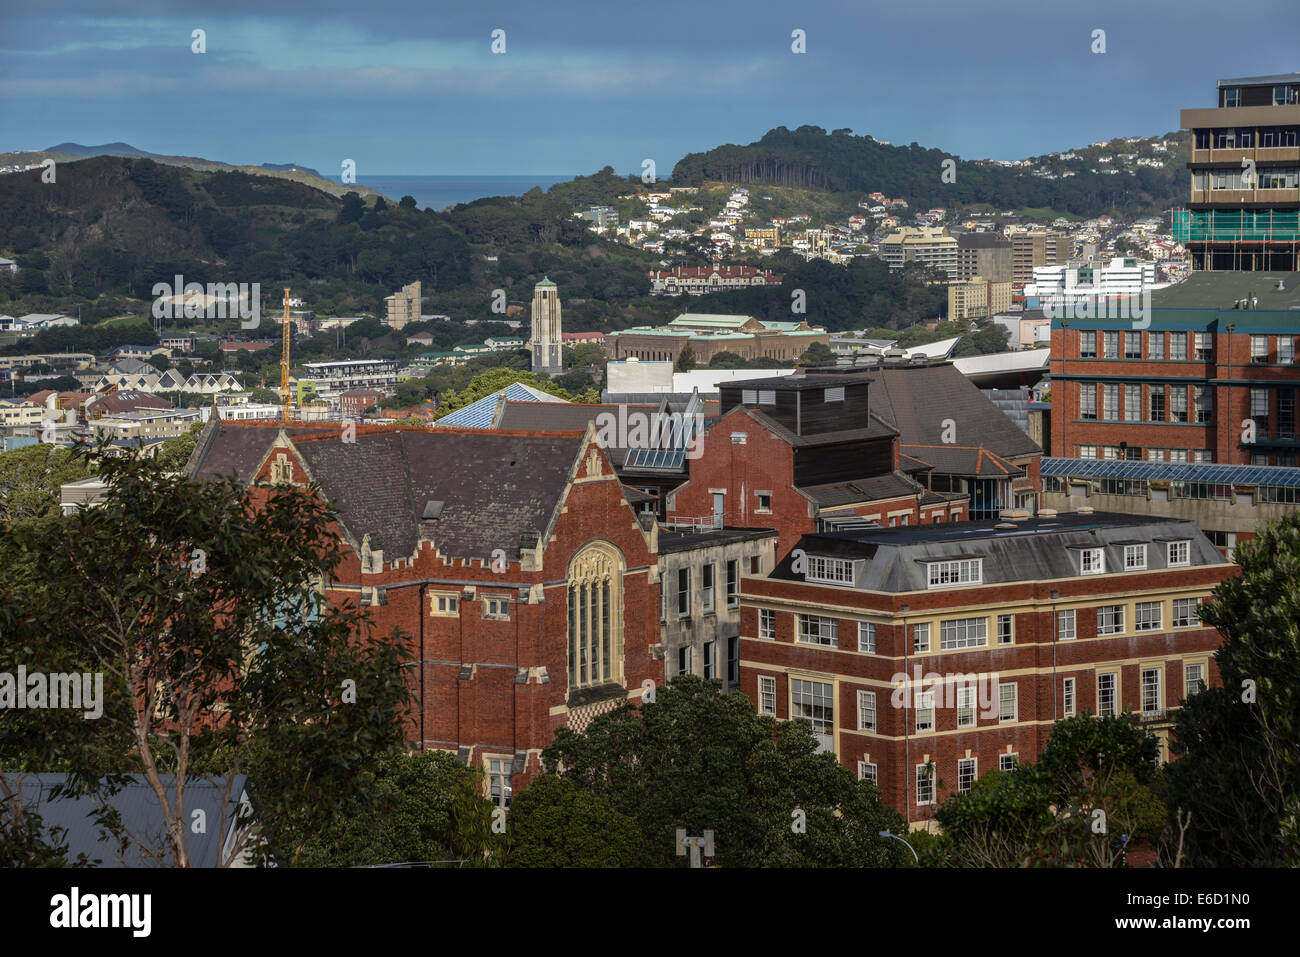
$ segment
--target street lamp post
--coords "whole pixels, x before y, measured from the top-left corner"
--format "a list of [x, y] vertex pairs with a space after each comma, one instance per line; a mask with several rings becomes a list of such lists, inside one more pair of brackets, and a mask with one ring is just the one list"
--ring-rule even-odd
[[919, 867], [919, 857], [914, 849], [906, 840], [899, 836], [893, 834], [888, 830], [883, 830], [878, 832], [878, 836], [886, 838], [891, 838], [899, 841], [905, 845], [912, 853], [918, 867]]

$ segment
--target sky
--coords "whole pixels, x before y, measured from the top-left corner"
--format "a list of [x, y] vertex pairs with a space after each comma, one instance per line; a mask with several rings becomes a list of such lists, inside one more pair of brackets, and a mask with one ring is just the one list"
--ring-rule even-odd
[[[983, 0], [800, 0], [713, 0], [648, 4], [634, 0], [392, 0], [231, 0], [163, 3], [152, 0], [0, 0], [0, 151], [123, 141], [143, 150], [247, 164], [296, 162], [337, 178], [346, 159], [355, 161], [359, 181], [367, 175], [578, 174], [613, 166], [619, 173], [642, 173], [644, 159], [653, 159], [661, 177], [686, 153], [759, 139], [769, 128], [807, 124], [947, 150], [965, 158], [1016, 159], [1121, 136], [1154, 135], [1178, 129], [1181, 108], [1212, 106], [1216, 79], [1300, 71], [1300, 5], [1294, 0], [1259, 0], [1243, 7], [1217, 0]], [[493, 53], [494, 31], [504, 31], [504, 52]], [[203, 30], [204, 53], [193, 52], [195, 30]], [[805, 53], [793, 52], [795, 30], [802, 31]]]

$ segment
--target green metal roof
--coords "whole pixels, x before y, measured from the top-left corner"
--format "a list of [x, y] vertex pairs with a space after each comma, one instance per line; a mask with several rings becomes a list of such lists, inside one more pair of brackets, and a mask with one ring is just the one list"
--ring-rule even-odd
[[535, 285], [539, 287], [543, 286], [554, 287], [557, 285], [554, 282], [550, 281], [548, 277], [544, 276], [543, 280], [542, 280]]

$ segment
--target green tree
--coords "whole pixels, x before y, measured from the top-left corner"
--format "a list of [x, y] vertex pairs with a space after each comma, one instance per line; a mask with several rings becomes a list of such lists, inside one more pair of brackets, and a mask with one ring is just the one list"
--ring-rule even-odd
[[1261, 525], [1256, 538], [1238, 547], [1234, 556], [1242, 575], [1224, 580], [1199, 610], [1200, 619], [1218, 630], [1224, 641], [1215, 656], [1224, 686], [1191, 697], [1176, 718], [1170, 749], [1179, 756], [1170, 769], [1171, 789], [1177, 806], [1190, 812], [1190, 853], [1196, 863], [1212, 866], [1300, 866], [1300, 594], [1294, 585], [1300, 578], [1300, 512]]
[[276, 391], [266, 388], [256, 388], [250, 391], [250, 401], [254, 403], [279, 405], [281, 400], [280, 396]]
[[561, 727], [542, 757], [548, 772], [563, 766], [562, 776], [637, 822], [641, 836], [634, 863], [639, 866], [685, 866], [675, 853], [675, 832], [679, 826], [696, 835], [714, 829], [718, 864], [726, 866], [899, 866], [907, 850], [877, 834], [887, 828], [899, 834], [905, 825], [900, 815], [881, 804], [875, 785], [857, 780], [829, 754], [820, 752], [807, 722], [777, 722], [756, 713], [751, 703], [741, 694], [720, 695], [718, 682], [680, 675], [638, 709], [628, 705], [595, 718], [582, 735]]
[[635, 858], [640, 838], [638, 827], [634, 820], [614, 810], [605, 799], [580, 790], [570, 779], [543, 773], [517, 795], [509, 813], [509, 849], [505, 862], [507, 867], [628, 867]]
[[695, 368], [696, 362], [695, 352], [691, 343], [689, 341], [684, 344], [675, 366], [676, 371], [681, 372], [688, 372]]
[[10, 528], [18, 523], [60, 514], [60, 489], [63, 484], [87, 478], [93, 474], [87, 459], [66, 448], [48, 443], [40, 443], [0, 454], [0, 529]]
[[[4, 661], [78, 661], [81, 670], [105, 675], [105, 713], [71, 740], [61, 734], [68, 709], [32, 710], [23, 748], [6, 760], [28, 766], [68, 760], [73, 748], [109, 756], [107, 771], [143, 773], [161, 810], [166, 832], [158, 845], [142, 834], [128, 838], [148, 854], [186, 867], [190, 830], [183, 785], [197, 774], [233, 777], [246, 771], [257, 783], [259, 830], [224, 851], [223, 865], [247, 850], [292, 860], [301, 845], [285, 840], [287, 827], [315, 814], [323, 821], [351, 799], [370, 756], [399, 746], [409, 692], [400, 667], [407, 656], [404, 636], [375, 634], [364, 614], [352, 606], [336, 607], [321, 600], [316, 584], [330, 580], [344, 553], [332, 525], [335, 513], [312, 488], [243, 486], [233, 479], [210, 483], [171, 473], [155, 461], [133, 458], [105, 458], [96, 464], [108, 487], [99, 505], [34, 525], [26, 522], [0, 540], [3, 565], [27, 570], [0, 580]], [[218, 834], [247, 819], [208, 822]], [[77, 760], [78, 773], [95, 773], [86, 760]]]
[[461, 392], [447, 392], [440, 396], [437, 417], [442, 417], [517, 382], [525, 384], [557, 396], [562, 399], [570, 400], [573, 396], [546, 380], [540, 379], [532, 372], [508, 368], [499, 368], [484, 372], [474, 377]]
[[465, 778], [473, 780], [475, 775], [449, 752], [435, 750], [415, 753], [392, 752], [381, 755], [362, 777], [355, 807], [342, 808], [325, 826], [308, 835], [298, 862], [303, 866], [360, 866], [452, 860], [456, 818], [452, 810], [458, 783]]
[[155, 456], [160, 466], [171, 471], [177, 471], [184, 468], [196, 446], [198, 434], [202, 431], [204, 425], [200, 422], [192, 425], [185, 434], [165, 441]]
[[837, 356], [825, 343], [813, 342], [800, 357], [799, 364], [818, 365], [831, 365], [835, 364]]
[[730, 369], [747, 368], [747, 362], [743, 357], [736, 353], [725, 350], [722, 350], [715, 353], [711, 358], [709, 362], [709, 368]]

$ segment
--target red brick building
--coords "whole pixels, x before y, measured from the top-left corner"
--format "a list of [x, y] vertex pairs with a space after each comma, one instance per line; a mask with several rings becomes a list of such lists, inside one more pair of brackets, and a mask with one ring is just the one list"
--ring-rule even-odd
[[1294, 311], [1242, 309], [1150, 309], [1150, 328], [1135, 328], [1135, 322], [1115, 319], [1054, 319], [1049, 373], [1052, 380], [1051, 453], [1053, 457], [1129, 459], [1158, 462], [1206, 462], [1210, 463], [1295, 466], [1300, 433], [1296, 423], [1300, 368], [1295, 362], [1300, 323]]
[[338, 427], [295, 428], [217, 422], [203, 432], [189, 466], [191, 474], [209, 478], [235, 471], [241, 480], [301, 484], [315, 481], [340, 511], [338, 534], [348, 554], [325, 593], [335, 603], [358, 602], [369, 607], [377, 634], [399, 628], [413, 639], [419, 666], [411, 670], [416, 709], [408, 732], [413, 747], [453, 750], [467, 763], [487, 770], [493, 798], [504, 806], [512, 789], [539, 771], [539, 755], [559, 726], [583, 728], [595, 715], [641, 696], [644, 681], [662, 682], [655, 524], [639, 522], [593, 433], [541, 433], [358, 425], [355, 442], [343, 442]]
[[1213, 657], [1220, 635], [1196, 618], [1196, 605], [1235, 570], [1192, 523], [1132, 515], [1071, 513], [1018, 521], [856, 531], [805, 536], [766, 579], [745, 578], [741, 596], [741, 688], [761, 712], [780, 719], [805, 718], [842, 764], [879, 783], [884, 799], [912, 822], [926, 822], [948, 794], [966, 790], [982, 774], [1038, 757], [1056, 721], [1083, 712], [1114, 714], [1129, 712], [1164, 739], [1174, 710], [1190, 689], [1218, 682]]

